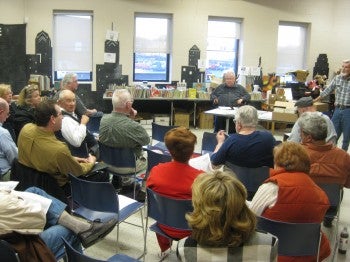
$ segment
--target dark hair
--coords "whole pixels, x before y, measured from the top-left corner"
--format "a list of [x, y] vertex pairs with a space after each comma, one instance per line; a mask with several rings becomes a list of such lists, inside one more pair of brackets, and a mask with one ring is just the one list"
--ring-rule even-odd
[[41, 102], [40, 102], [36, 108], [35, 109], [35, 119], [37, 126], [41, 126], [44, 127], [49, 123], [51, 116], [57, 117], [58, 114], [55, 108], [56, 102], [57, 101], [51, 100], [45, 100]]

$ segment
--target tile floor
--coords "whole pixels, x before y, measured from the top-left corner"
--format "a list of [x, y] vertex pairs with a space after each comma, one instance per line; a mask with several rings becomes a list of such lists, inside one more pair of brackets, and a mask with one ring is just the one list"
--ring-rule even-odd
[[[119, 250], [116, 246], [116, 241], [117, 233], [116, 228], [103, 240], [91, 247], [85, 250], [86, 254], [92, 257], [100, 259], [106, 259], [118, 252], [137, 258], [143, 251], [143, 237], [141, 229], [125, 223], [120, 224], [119, 243]], [[350, 189], [344, 189], [344, 195], [341, 207], [339, 223], [339, 231], [346, 225], [350, 229]], [[158, 253], [160, 252], [154, 232], [148, 231], [147, 236], [147, 254], [145, 257], [145, 261], [159, 261]], [[345, 256], [336, 251], [325, 261], [350, 261], [350, 249]], [[323, 227], [323, 231], [327, 234], [331, 242], [332, 247], [334, 247], [335, 237], [340, 234], [334, 230], [334, 226], [329, 229]], [[163, 261], [177, 261], [176, 254], [176, 243], [174, 241], [171, 254]], [[192, 130], [197, 136], [197, 140], [201, 141], [203, 131], [207, 131], [211, 132], [213, 130], [206, 130], [194, 129]], [[139, 214], [135, 214], [127, 220], [134, 223], [140, 223], [140, 218]], [[276, 139], [282, 140], [284, 131], [276, 130], [275, 135]], [[196, 147], [196, 152], [200, 152], [200, 141]], [[152, 220], [148, 223], [151, 224]]]

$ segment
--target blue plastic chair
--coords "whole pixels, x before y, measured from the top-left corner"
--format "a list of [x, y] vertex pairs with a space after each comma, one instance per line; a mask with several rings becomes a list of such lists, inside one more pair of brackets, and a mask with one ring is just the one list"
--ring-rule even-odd
[[269, 167], [265, 166], [255, 168], [243, 167], [235, 165], [231, 163], [228, 162], [224, 164], [229, 168], [235, 173], [237, 177], [243, 184], [246, 187], [248, 195], [247, 199], [250, 200], [253, 198], [260, 185], [269, 177]]
[[[138, 182], [136, 175], [136, 157], [134, 153], [132, 148], [121, 148], [111, 147], [107, 145], [103, 144], [99, 142], [100, 160], [109, 165], [108, 171], [113, 175], [120, 176], [132, 176], [134, 179], [134, 200], [136, 196], [136, 186]], [[115, 168], [124, 168], [132, 172], [126, 173], [121, 173], [117, 172]]]
[[168, 126], [160, 125], [154, 122], [152, 122], [152, 146], [155, 140], [159, 142], [164, 142], [164, 137], [167, 132], [172, 129], [178, 126]]
[[145, 203], [141, 203], [133, 199], [117, 194], [112, 184], [107, 182], [94, 182], [80, 179], [70, 174], [69, 174], [71, 185], [71, 195], [73, 203], [73, 208], [72, 213], [91, 221], [100, 221], [102, 222], [107, 221], [113, 218], [117, 219], [117, 246], [119, 242], [119, 224], [124, 221], [133, 214], [140, 211], [141, 219], [141, 225], [131, 224], [142, 228], [145, 237], [142, 209]]
[[164, 154], [156, 152], [151, 149], [146, 148], [145, 150], [147, 151], [147, 163], [146, 178], [148, 177], [149, 173], [152, 168], [160, 163], [172, 162], [172, 158], [170, 154]]
[[146, 243], [148, 223], [149, 218], [153, 218], [156, 222], [149, 227], [151, 231], [153, 231], [163, 236], [173, 240], [178, 240], [180, 239], [175, 239], [169, 236], [163, 231], [159, 228], [157, 222], [161, 224], [174, 228], [181, 230], [191, 230], [186, 219], [185, 218], [185, 214], [193, 211], [192, 202], [191, 200], [183, 199], [177, 199], [161, 195], [155, 192], [149, 188], [146, 189], [147, 199], [147, 216], [146, 223], [145, 246], [144, 248], [146, 253]]
[[3, 261], [10, 262], [20, 262], [19, 256], [18, 255], [14, 248], [8, 243], [4, 240], [0, 240], [0, 256]]
[[68, 259], [68, 261], [81, 262], [113, 262], [111, 261], [120, 262], [133, 262], [140, 261], [126, 255], [120, 254], [118, 254], [114, 255], [106, 260], [101, 260], [92, 258], [85, 255], [79, 252], [75, 249], [63, 238], [61, 239], [63, 240], [65, 247], [66, 255]]
[[102, 116], [90, 116], [89, 122], [87, 124], [87, 131], [88, 129], [91, 134], [97, 133], [98, 134], [99, 132], [100, 122], [102, 118]]
[[316, 256], [318, 262], [318, 257], [320, 248], [321, 236], [321, 223], [292, 223], [277, 221], [262, 217], [258, 217], [257, 229], [265, 231], [274, 235], [278, 238], [279, 243], [278, 248], [278, 254], [282, 256]]
[[202, 155], [208, 153], [210, 154], [211, 153], [214, 151], [217, 144], [216, 133], [204, 132], [203, 135], [201, 147], [201, 153]]

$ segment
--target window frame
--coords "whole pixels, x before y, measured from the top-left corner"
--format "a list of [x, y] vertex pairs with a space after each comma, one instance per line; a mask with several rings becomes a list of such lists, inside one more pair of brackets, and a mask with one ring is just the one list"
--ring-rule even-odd
[[[307, 61], [309, 38], [309, 33], [310, 23], [293, 22], [285, 21], [280, 21], [278, 25], [277, 55], [276, 62], [276, 73], [279, 75], [283, 75], [288, 72], [298, 70], [303, 70], [307, 68]], [[302, 52], [298, 52], [299, 56], [295, 53], [291, 53], [297, 48], [289, 48], [289, 52], [285, 47], [283, 52], [279, 49], [281, 49], [279, 41], [280, 30], [280, 26], [287, 26], [291, 27], [300, 28], [302, 32], [303, 36], [303, 42], [297, 43], [302, 46], [298, 47]], [[293, 61], [288, 64], [285, 62], [286, 60]], [[287, 56], [295, 58], [292, 60], [287, 58], [289, 57]], [[297, 58], [300, 61], [296, 61], [296, 56]], [[291, 42], [295, 43], [295, 41], [287, 41]]]
[[[172, 52], [173, 16], [172, 14], [162, 13], [145, 13], [135, 12], [134, 17], [134, 36], [133, 59], [133, 81], [136, 82], [159, 82], [157, 83], [163, 82], [170, 83], [171, 60], [172, 56]], [[148, 48], [143, 52], [137, 51], [144, 48], [140, 47], [146, 45], [139, 45], [137, 34], [137, 24], [136, 20], [139, 18], [163, 19], [167, 19], [167, 29], [166, 39], [167, 41], [165, 45], [165, 52], [158, 51], [163, 48], [151, 50]], [[161, 74], [166, 77], [161, 79], [143, 78], [137, 77], [136, 67], [137, 59], [137, 54], [143, 54], [146, 56], [150, 56], [160, 54], [166, 55], [165, 56], [165, 74]], [[163, 61], [153, 61], [157, 63], [155, 66], [162, 64]], [[152, 68], [155, 64], [150, 63]], [[163, 69], [163, 65], [159, 66]]]
[[[53, 51], [52, 49], [53, 63], [52, 72], [54, 81], [59, 81], [63, 78], [66, 73], [76, 73], [78, 77], [79, 82], [90, 83], [93, 81], [93, 28], [94, 16], [93, 11], [85, 10], [53, 10]], [[90, 29], [89, 34], [89, 43], [85, 42], [86, 44], [82, 46], [82, 49], [87, 48], [87, 51], [81, 52], [82, 61], [85, 65], [88, 60], [89, 65], [85, 68], [71, 70], [70, 68], [65, 69], [58, 66], [58, 52], [63, 52], [56, 49], [60, 46], [57, 42], [59, 38], [67, 39], [67, 36], [58, 36], [59, 33], [56, 31], [57, 21], [58, 16], [89, 16], [89, 25]], [[74, 33], [78, 30], [74, 27]], [[67, 27], [61, 30], [66, 31]], [[67, 35], [69, 35], [69, 31], [67, 31]], [[86, 59], [87, 55], [89, 57]], [[73, 50], [73, 48], [70, 49]]]
[[[222, 74], [229, 69], [234, 71], [237, 75], [238, 68], [239, 58], [240, 60], [241, 35], [243, 19], [242, 18], [228, 17], [209, 16], [208, 19], [207, 41], [206, 54], [206, 77], [208, 80], [208, 73], [211, 66], [209, 62], [208, 53], [213, 51], [216, 52], [227, 53], [231, 53], [234, 57], [232, 61], [233, 65], [233, 68], [225, 67], [221, 68], [220, 65], [221, 70], [217, 70], [222, 73], [215, 75], [218, 77], [222, 77]], [[215, 36], [211, 36], [209, 30], [209, 22], [219, 22], [234, 23], [235, 30], [230, 33], [233, 35], [221, 36], [222, 37], [217, 36], [216, 38], [220, 39], [225, 39], [230, 38], [233, 42], [232, 50], [227, 51], [218, 49], [209, 49], [209, 44], [210, 38], [215, 38]]]

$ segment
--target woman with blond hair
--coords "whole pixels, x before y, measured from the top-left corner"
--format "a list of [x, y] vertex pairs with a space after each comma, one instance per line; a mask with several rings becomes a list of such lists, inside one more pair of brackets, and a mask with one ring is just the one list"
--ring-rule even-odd
[[0, 84], [0, 98], [3, 98], [9, 105], [9, 115], [8, 117], [2, 125], [2, 127], [8, 130], [14, 142], [16, 141], [16, 136], [14, 128], [14, 117], [16, 109], [16, 105], [13, 101], [12, 103], [12, 97], [13, 91], [12, 93], [11, 85], [5, 84]]
[[178, 258], [182, 261], [223, 261], [276, 261], [277, 255], [277, 240], [270, 234], [255, 231], [256, 225], [256, 217], [246, 204], [247, 191], [243, 185], [232, 173], [217, 171], [213, 173], [203, 173], [196, 178], [192, 186], [192, 201], [194, 209], [192, 213], [187, 214], [186, 218], [192, 230], [192, 235], [185, 239], [180, 240], [178, 244], [177, 251]]
[[39, 104], [41, 100], [40, 91], [38, 85], [32, 84], [25, 86], [20, 92], [18, 97], [17, 106], [14, 119], [14, 126], [17, 138], [23, 126], [28, 123], [34, 123], [35, 121], [34, 111], [35, 107]]
[[[178, 127], [170, 130], [166, 133], [164, 138], [165, 144], [173, 159], [173, 161], [166, 163], [162, 163], [152, 168], [148, 179], [147, 180], [146, 186], [158, 193], [162, 195], [179, 199], [191, 199], [192, 195], [191, 187], [194, 180], [202, 171], [191, 167], [188, 163], [193, 154], [195, 145], [197, 141], [196, 137], [187, 127]], [[161, 224], [159, 226], [165, 233], [174, 238], [178, 238], [178, 239], [186, 237], [190, 235], [192, 231], [175, 229]], [[157, 234], [157, 238], [161, 251], [161, 256], [163, 257], [169, 254], [171, 243], [169, 239]]]
[[[274, 148], [274, 168], [270, 174], [270, 178], [266, 180], [264, 184], [261, 185], [250, 203], [250, 207], [256, 215], [283, 222], [300, 223], [321, 223], [329, 206], [329, 201], [325, 192], [315, 184], [309, 175], [310, 167], [310, 159], [308, 154], [301, 144], [293, 142], [285, 142]], [[330, 255], [330, 248], [329, 241], [323, 233], [321, 242], [319, 260], [321, 261]], [[279, 256], [278, 262], [295, 261], [316, 261], [316, 257], [310, 256], [301, 256], [297, 257], [283, 256]]]

